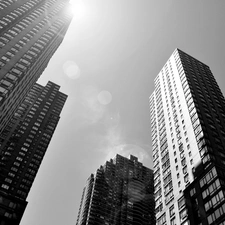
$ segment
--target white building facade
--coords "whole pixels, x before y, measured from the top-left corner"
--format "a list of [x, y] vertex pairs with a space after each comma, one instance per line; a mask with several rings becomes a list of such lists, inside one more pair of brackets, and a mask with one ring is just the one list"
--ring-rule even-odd
[[196, 167], [199, 163], [207, 161], [207, 156], [205, 159], [201, 154], [200, 143], [203, 138], [203, 133], [201, 123], [199, 119], [196, 104], [198, 100], [194, 94], [192, 85], [188, 81], [189, 77], [194, 78], [188, 74], [192, 73], [198, 76], [198, 70], [202, 75], [206, 69], [207, 73], [211, 73], [209, 67], [178, 49], [176, 49], [171, 56], [155, 79], [155, 89], [149, 99], [150, 103], [152, 137], [154, 176], [155, 197], [156, 205], [156, 225], [164, 224], [179, 225], [184, 225], [189, 224], [187, 215], [187, 211], [183, 194], [184, 189], [194, 180], [193, 173]]

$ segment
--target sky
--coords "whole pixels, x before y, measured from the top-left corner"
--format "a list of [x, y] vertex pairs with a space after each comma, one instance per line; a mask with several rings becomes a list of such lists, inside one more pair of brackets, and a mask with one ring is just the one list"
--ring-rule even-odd
[[88, 177], [109, 159], [114, 157], [117, 153], [127, 157], [131, 154], [136, 155], [145, 166], [152, 168], [150, 117], [149, 108], [149, 97], [154, 90], [154, 79], [175, 49], [179, 48], [204, 63], [209, 65], [223, 93], [225, 93], [225, 25], [225, 0], [163, 0], [77, 0], [73, 0], [74, 16], [64, 40], [50, 61], [48, 66], [37, 83], [44, 85], [50, 80], [60, 85], [61, 91], [67, 94], [68, 98], [61, 114], [61, 118], [59, 122], [28, 197], [28, 205], [20, 225], [74, 225], [76, 222], [82, 191]]

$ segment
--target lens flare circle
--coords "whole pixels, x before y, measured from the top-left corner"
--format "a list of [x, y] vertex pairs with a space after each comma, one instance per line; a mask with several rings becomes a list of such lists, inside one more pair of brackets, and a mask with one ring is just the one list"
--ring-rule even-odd
[[97, 97], [100, 104], [104, 105], [108, 105], [112, 100], [112, 96], [110, 92], [105, 90], [104, 90], [100, 92]]
[[67, 77], [71, 79], [78, 79], [80, 77], [81, 73], [80, 69], [77, 64], [73, 61], [67, 61], [63, 64], [63, 68], [64, 74], [66, 74]]

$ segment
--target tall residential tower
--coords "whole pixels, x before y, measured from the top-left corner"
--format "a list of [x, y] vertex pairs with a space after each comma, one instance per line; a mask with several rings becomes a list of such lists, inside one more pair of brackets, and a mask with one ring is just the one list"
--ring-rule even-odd
[[17, 107], [19, 106], [30, 89], [35, 83], [46, 67], [50, 59], [61, 43], [65, 35], [72, 18], [72, 13], [69, 7], [69, 0], [19, 0], [2, 0], [0, 3], [0, 134], [9, 120], [13, 115]]
[[128, 159], [117, 154], [114, 159], [107, 161], [105, 165], [100, 167], [95, 174], [91, 174], [83, 191], [80, 207], [77, 220], [77, 225], [93, 225], [97, 224], [114, 225], [126, 224], [129, 225], [137, 224], [144, 225], [148, 225], [155, 224], [153, 188], [153, 171], [143, 166], [136, 157], [132, 156]]
[[3, 131], [0, 140], [1, 145], [0, 166], [0, 224], [8, 225], [18, 225], [27, 204], [26, 199], [34, 180], [51, 139], [60, 117], [60, 113], [66, 100], [67, 96], [59, 91], [59, 86], [49, 81], [48, 84], [44, 87], [36, 83], [31, 89], [22, 103], [19, 107], [14, 115]]
[[155, 90], [150, 97], [150, 104], [152, 137], [154, 172], [154, 180], [157, 224], [169, 224], [173, 225], [178, 224], [200, 224], [204, 225], [213, 224], [224, 224], [225, 218], [224, 190], [225, 166], [225, 100], [208, 66], [180, 50], [176, 49], [171, 56], [155, 79]]

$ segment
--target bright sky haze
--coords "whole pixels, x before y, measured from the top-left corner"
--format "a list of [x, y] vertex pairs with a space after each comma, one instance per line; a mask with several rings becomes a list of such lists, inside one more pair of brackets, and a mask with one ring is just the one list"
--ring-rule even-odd
[[69, 96], [62, 112], [60, 120], [39, 170], [28, 197], [28, 205], [20, 225], [75, 225], [81, 198], [82, 190], [88, 177], [98, 168], [117, 153], [126, 156], [130, 154], [136, 155], [145, 166], [152, 168], [150, 117], [149, 108], [149, 97], [154, 89], [154, 79], [175, 49], [179, 48], [206, 64], [210, 67], [223, 93], [225, 93], [225, 25], [225, 0], [163, 0], [73, 0], [74, 18], [63, 41], [44, 72], [38, 82], [44, 86], [49, 80], [60, 85], [61, 91]]

